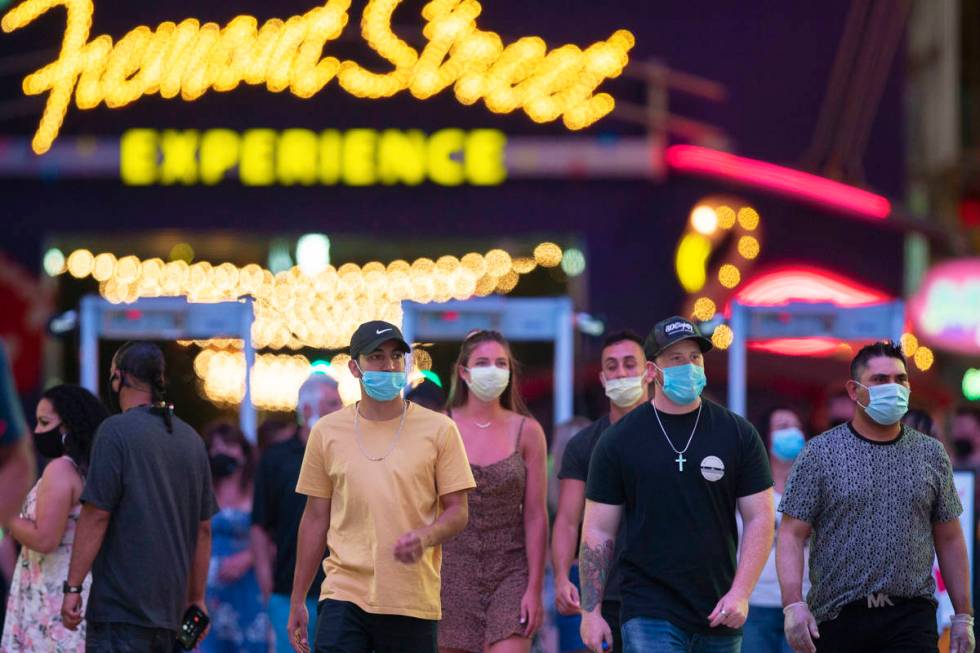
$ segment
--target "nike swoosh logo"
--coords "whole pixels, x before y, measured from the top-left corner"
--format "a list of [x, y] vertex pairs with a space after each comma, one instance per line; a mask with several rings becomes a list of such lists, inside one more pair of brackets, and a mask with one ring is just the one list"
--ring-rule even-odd
[[387, 329], [380, 330], [376, 330], [376, 334], [379, 335], [392, 330], [391, 328], [387, 328]]

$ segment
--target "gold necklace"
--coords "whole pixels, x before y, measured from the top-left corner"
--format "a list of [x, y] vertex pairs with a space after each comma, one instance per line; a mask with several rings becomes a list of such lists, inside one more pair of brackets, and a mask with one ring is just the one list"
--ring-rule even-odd
[[400, 437], [404, 424], [407, 411], [407, 402], [403, 402], [403, 410], [397, 431], [386, 452], [381, 457], [374, 457], [368, 454], [362, 445], [359, 427], [359, 406], [360, 402], [355, 403], [355, 417], [354, 421], [355, 441], [362, 455], [368, 460], [374, 462], [383, 461], [392, 452]]

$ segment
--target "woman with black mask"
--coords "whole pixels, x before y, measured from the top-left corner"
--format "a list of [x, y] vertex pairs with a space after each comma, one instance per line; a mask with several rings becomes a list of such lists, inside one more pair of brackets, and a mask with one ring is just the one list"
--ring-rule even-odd
[[249, 542], [254, 470], [253, 448], [238, 428], [228, 422], [219, 422], [205, 429], [204, 436], [210, 459], [214, 491], [220, 510], [212, 519], [212, 547], [206, 595], [207, 607], [212, 619], [211, 633], [200, 645], [202, 651], [213, 653], [237, 651], [263, 653], [269, 651], [270, 631], [268, 616], [262, 604]]
[[[3, 528], [22, 545], [10, 588], [6, 618], [0, 650], [7, 652], [47, 650], [61, 652], [84, 651], [85, 633], [83, 626], [74, 631], [66, 629], [61, 620], [62, 585], [67, 575], [80, 507], [80, 500], [92, 445], [97, 428], [108, 415], [102, 403], [86, 389], [72, 385], [58, 385], [44, 392], [36, 408], [37, 425], [34, 432], [36, 450], [49, 461], [40, 479], [28, 495], [20, 516], [12, 518]], [[85, 580], [83, 594], [87, 595], [91, 577]]]

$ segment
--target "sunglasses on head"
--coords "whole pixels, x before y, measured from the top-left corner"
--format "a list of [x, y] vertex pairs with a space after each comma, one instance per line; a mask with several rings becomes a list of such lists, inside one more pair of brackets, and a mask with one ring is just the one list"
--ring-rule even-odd
[[464, 337], [463, 342], [465, 342], [475, 337], [482, 336], [498, 339], [504, 339], [501, 333], [495, 330], [475, 329], [471, 331]]

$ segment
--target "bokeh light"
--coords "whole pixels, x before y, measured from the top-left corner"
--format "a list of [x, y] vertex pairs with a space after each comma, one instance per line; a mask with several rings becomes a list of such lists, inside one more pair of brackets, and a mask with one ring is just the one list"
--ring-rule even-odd
[[741, 274], [738, 268], [731, 264], [724, 264], [719, 268], [718, 275], [719, 282], [726, 288], [730, 289], [735, 287], [741, 282]]
[[699, 233], [709, 236], [717, 230], [719, 220], [715, 210], [708, 206], [704, 205], [698, 205], [692, 211], [690, 217], [690, 222], [693, 229]]

